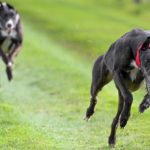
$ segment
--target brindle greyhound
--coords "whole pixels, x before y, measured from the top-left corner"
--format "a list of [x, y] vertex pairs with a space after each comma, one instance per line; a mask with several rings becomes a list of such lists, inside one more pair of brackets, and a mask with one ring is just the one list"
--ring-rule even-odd
[[119, 120], [121, 128], [124, 128], [126, 125], [130, 115], [130, 111], [133, 99], [131, 92], [136, 91], [140, 86], [143, 80], [146, 80], [147, 93], [139, 107], [139, 112], [144, 112], [144, 110], [150, 106], [150, 31], [144, 31], [140, 29], [133, 29], [133, 30], [125, 34], [111, 45], [107, 52], [103, 55], [98, 58], [95, 63], [93, 67], [92, 77], [91, 92], [91, 96], [90, 105], [87, 110], [85, 120], [87, 120], [93, 115], [95, 106], [97, 102], [96, 97], [99, 91], [101, 91], [103, 87], [113, 79], [117, 89], [118, 89], [118, 95], [119, 99], [118, 106], [118, 110], [114, 119], [113, 120], [111, 128], [111, 132], [109, 137], [108, 142], [110, 146], [114, 145], [116, 140], [116, 131]]

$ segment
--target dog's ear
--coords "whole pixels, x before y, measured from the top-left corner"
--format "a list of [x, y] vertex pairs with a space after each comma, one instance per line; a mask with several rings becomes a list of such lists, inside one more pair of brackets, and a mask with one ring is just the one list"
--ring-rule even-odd
[[0, 2], [0, 9], [4, 8], [3, 7], [3, 5], [1, 1]]
[[0, 13], [4, 11], [4, 6], [2, 2], [0, 2]]
[[8, 7], [8, 9], [13, 9], [15, 8], [11, 5], [7, 3], [3, 2], [0, 1], [0, 8]]
[[12, 9], [14, 8], [10, 5], [4, 2], [1, 2], [0, 0], [0, 11], [4, 11], [2, 10], [5, 9], [7, 7], [8, 9]]
[[14, 9], [14, 7], [12, 5], [8, 4], [7, 5], [9, 9]]

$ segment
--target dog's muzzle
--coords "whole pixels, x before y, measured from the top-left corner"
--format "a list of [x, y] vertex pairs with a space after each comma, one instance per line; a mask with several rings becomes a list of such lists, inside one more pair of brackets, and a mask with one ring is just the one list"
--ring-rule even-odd
[[12, 20], [9, 20], [6, 24], [6, 30], [7, 32], [11, 32], [13, 30], [14, 26], [14, 24]]

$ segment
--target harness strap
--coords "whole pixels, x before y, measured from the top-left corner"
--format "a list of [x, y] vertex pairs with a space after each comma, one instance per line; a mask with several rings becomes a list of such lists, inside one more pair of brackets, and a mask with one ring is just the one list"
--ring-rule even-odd
[[140, 51], [143, 45], [143, 44], [139, 46], [136, 53], [136, 64], [140, 69], [141, 64], [140, 57]]
[[[137, 50], [136, 57], [136, 64], [140, 69], [141, 65], [140, 56], [140, 51], [143, 45], [142, 43]], [[148, 48], [150, 49], [150, 42], [147, 47]]]

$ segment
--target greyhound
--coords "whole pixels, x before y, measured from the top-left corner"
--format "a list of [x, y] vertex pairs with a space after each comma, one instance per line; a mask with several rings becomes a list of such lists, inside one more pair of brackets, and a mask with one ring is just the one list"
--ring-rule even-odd
[[91, 92], [91, 97], [90, 104], [86, 112], [85, 120], [88, 120], [94, 113], [94, 109], [97, 102], [97, 99], [96, 99], [98, 92], [102, 90], [102, 88], [112, 80], [114, 80], [115, 85], [118, 91], [119, 102], [118, 103], [118, 110], [113, 120], [111, 127], [111, 131], [110, 135], [108, 139], [108, 143], [110, 146], [114, 146], [116, 142], [116, 133], [118, 122], [120, 122], [120, 127], [123, 128], [125, 127], [130, 116], [130, 111], [133, 99], [132, 92], [138, 90], [141, 84], [144, 80], [146, 81], [147, 93], [139, 107], [139, 110], [141, 113], [150, 106], [150, 31], [144, 31], [140, 29], [133, 29], [132, 31], [128, 32], [121, 37], [111, 45], [107, 52], [103, 55], [97, 58], [93, 67], [92, 77]]
[[8, 78], [8, 80], [11, 80], [13, 78], [12, 73], [12, 68], [14, 57], [19, 53], [23, 38], [22, 37], [22, 27], [20, 19], [20, 15], [19, 14], [14, 8], [14, 7], [9, 4], [4, 2], [0, 2], [0, 56], [1, 56], [3, 61], [6, 65], [6, 71]]

